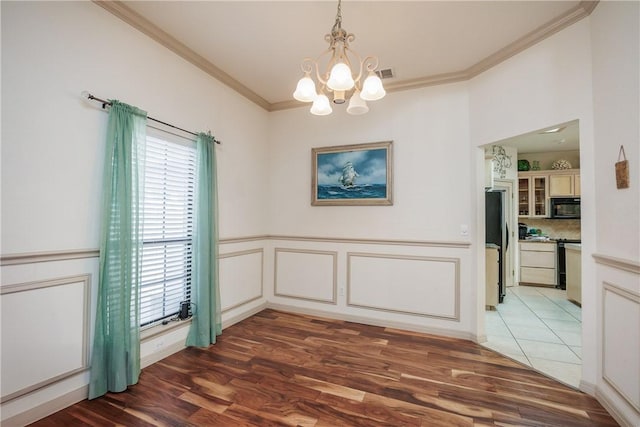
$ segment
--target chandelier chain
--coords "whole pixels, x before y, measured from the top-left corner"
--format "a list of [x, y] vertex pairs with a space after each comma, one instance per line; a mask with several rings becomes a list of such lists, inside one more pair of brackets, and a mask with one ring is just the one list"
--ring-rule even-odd
[[332, 33], [335, 33], [338, 29], [342, 29], [341, 25], [342, 21], [341, 4], [341, 0], [338, 0], [337, 14], [336, 15], [335, 22], [332, 28]]

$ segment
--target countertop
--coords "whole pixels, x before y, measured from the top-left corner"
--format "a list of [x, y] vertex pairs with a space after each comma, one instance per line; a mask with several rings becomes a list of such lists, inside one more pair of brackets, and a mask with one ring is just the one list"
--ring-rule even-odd
[[495, 244], [491, 243], [486, 243], [485, 246], [486, 248], [491, 249], [499, 249], [499, 246]]
[[556, 240], [551, 239], [543, 240], [524, 240], [520, 239], [519, 242], [524, 243], [556, 243]]

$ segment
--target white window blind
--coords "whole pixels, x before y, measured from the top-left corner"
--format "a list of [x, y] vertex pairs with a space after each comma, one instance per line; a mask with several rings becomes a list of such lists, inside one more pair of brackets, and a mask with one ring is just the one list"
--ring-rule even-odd
[[181, 301], [190, 301], [193, 245], [193, 223], [195, 180], [195, 144], [177, 143], [148, 135], [146, 149], [143, 231], [143, 246], [140, 321], [141, 326], [147, 326], [174, 316], [179, 312]]

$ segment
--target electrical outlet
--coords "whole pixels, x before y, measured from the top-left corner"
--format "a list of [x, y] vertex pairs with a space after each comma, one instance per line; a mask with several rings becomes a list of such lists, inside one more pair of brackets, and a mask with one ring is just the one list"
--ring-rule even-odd
[[460, 234], [463, 236], [468, 236], [469, 234], [469, 230], [468, 225], [464, 224], [461, 224], [460, 227]]

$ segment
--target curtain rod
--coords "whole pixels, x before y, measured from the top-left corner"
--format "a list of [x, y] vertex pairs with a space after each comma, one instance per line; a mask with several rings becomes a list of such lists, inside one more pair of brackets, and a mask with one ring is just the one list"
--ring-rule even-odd
[[[99, 98], [85, 91], [81, 95], [89, 100], [94, 100], [102, 103], [102, 109], [106, 109], [107, 106], [111, 106], [112, 104], [110, 101]], [[198, 134], [181, 128], [163, 121], [154, 118], [147, 115], [147, 119], [170, 127], [181, 131], [185, 132], [194, 136], [198, 136]], [[214, 137], [212, 137], [214, 142], [217, 144], [221, 144], [221, 142]]]

